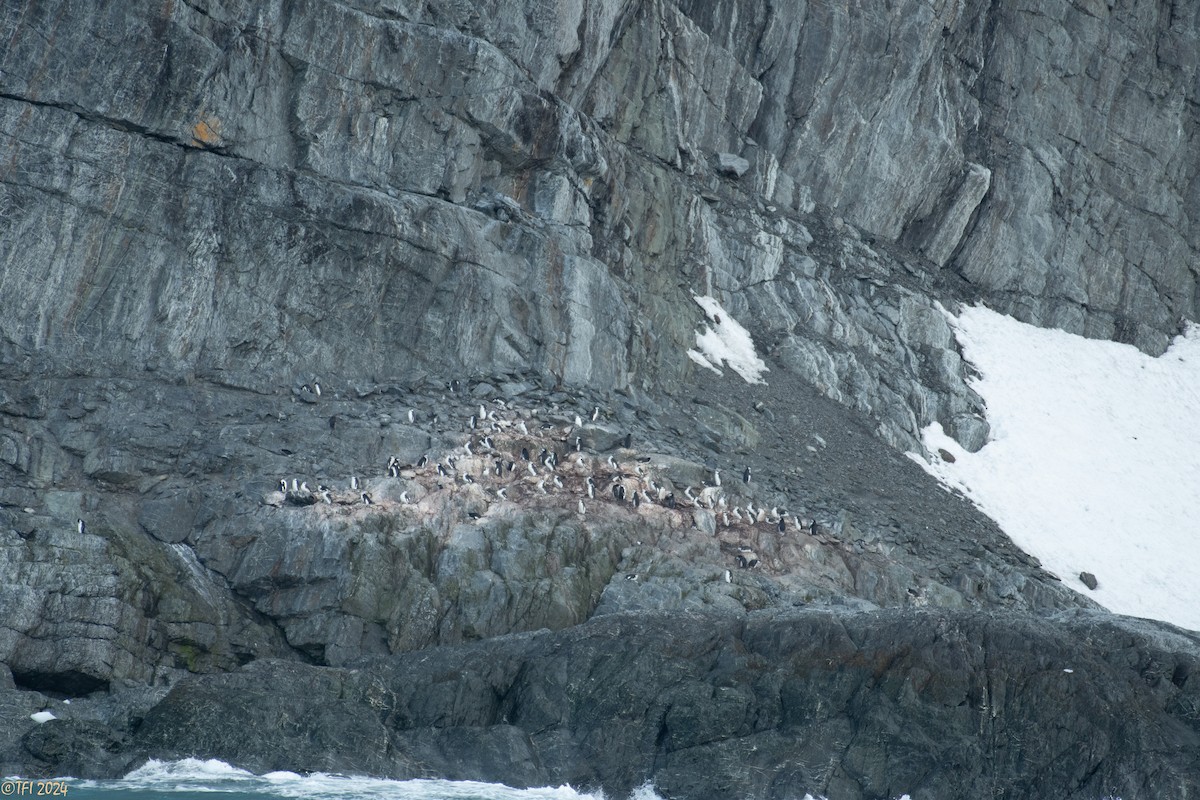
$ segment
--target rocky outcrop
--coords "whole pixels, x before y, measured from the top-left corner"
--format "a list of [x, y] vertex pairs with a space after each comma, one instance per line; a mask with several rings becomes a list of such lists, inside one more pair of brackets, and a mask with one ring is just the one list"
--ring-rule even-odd
[[[970, 450], [983, 446], [989, 430], [943, 309], [980, 298], [1026, 319], [1160, 351], [1181, 318], [1195, 319], [1196, 52], [1197, 15], [1177, 4], [1083, 3], [1004, 8], [980, 0], [857, 7], [611, 0], [542, 5], [303, 0], [91, 4], [68, 0], [27, 0], [0, 9], [0, 554], [0, 648], [12, 709], [86, 695], [92, 716], [0, 740], [12, 772], [31, 764], [112, 773], [138, 752], [127, 737], [160, 692], [187, 673], [224, 673], [269, 657], [260, 674], [338, 675], [323, 668], [546, 628], [564, 632], [596, 616], [714, 611], [738, 614], [799, 605], [858, 609], [899, 630], [907, 612], [1046, 614], [1093, 605], [1060, 585], [961, 498], [948, 494], [896, 450], [920, 450], [919, 430], [936, 420]], [[470, 443], [482, 459], [482, 433], [466, 424], [480, 402], [508, 418], [498, 449], [518, 464], [521, 446], [582, 454], [607, 481], [698, 490], [724, 469], [730, 506], [814, 521], [791, 532], [689, 503], [579, 502], [582, 474], [547, 483], [484, 476], [486, 461], [436, 477], [432, 467]], [[769, 372], [763, 386], [703, 371], [685, 354], [708, 321], [696, 297], [711, 296], [750, 331]], [[555, 756], [531, 762], [521, 734], [496, 722], [505, 749], [470, 775], [551, 775]], [[422, 749], [412, 764], [451, 761], [458, 739]], [[843, 773], [866, 793], [882, 784], [849, 765]], [[348, 487], [353, 476], [375, 499], [369, 508]], [[814, 771], [795, 785], [837, 789]], [[662, 784], [686, 796], [682, 767]], [[1170, 754], [1145, 771], [1175, 775]], [[750, 465], [754, 484], [729, 486]], [[630, 774], [595, 778], [620, 788]]]
[[[794, 797], [809, 793], [837, 798], [1002, 796], [1008, 798], [1117, 796], [1135, 798], [1187, 795], [1200, 787], [1195, 751], [1200, 745], [1200, 640], [1167, 627], [1082, 613], [1040, 620], [1003, 614], [854, 612], [810, 609], [737, 615], [610, 615], [560, 633], [523, 634], [332, 669], [263, 660], [230, 674], [185, 679], [147, 713], [135, 733], [107, 730], [117, 753], [171, 759], [199, 751], [261, 771], [310, 769], [395, 776], [498, 780], [517, 786], [570, 784], [621, 796], [649, 780], [664, 797]], [[31, 729], [21, 744], [44, 755], [47, 773], [57, 766], [45, 753], [68, 752], [83, 738], [85, 708], [77, 722], [55, 721]]]
[[[720, 379], [724, 400], [696, 397], [695, 410], [671, 411], [626, 400], [566, 436], [576, 416], [598, 406], [591, 396], [546, 393], [530, 384], [457, 382], [458, 392], [389, 386], [354, 391], [327, 381], [319, 398], [312, 390], [270, 396], [208, 386], [161, 389], [146, 381], [24, 383], [45, 397], [67, 398], [13, 422], [13, 441], [24, 442], [23, 474], [53, 477], [56, 493], [6, 489], [4, 557], [10, 610], [0, 647], [18, 685], [67, 697], [86, 695], [124, 680], [163, 682], [178, 671], [225, 670], [267, 655], [327, 664], [546, 627], [560, 630], [597, 614], [639, 609], [751, 609], [816, 601], [888, 606], [1058, 608], [1086, 602], [1043, 573], [965, 502], [942, 492], [917, 466], [872, 438], [849, 413], [797, 380], [750, 386], [733, 376]], [[610, 488], [621, 475], [631, 491], [670, 486], [679, 504], [617, 502]], [[697, 507], [684, 496], [713, 481], [713, 469], [725, 469], [726, 512]], [[481, 401], [506, 428], [488, 435], [494, 454], [467, 457], [463, 442], [483, 453], [483, 436], [468, 426]], [[745, 524], [731, 513], [750, 504], [792, 513], [781, 535], [775, 521]], [[278, 480], [304, 481], [312, 505], [287, 503]], [[752, 547], [763, 562], [757, 571], [738, 570], [733, 548]], [[767, 434], [805, 443], [803, 453], [761, 447]], [[538, 458], [547, 449], [561, 453], [563, 465], [551, 474]], [[349, 486], [353, 476], [375, 501], [367, 507]], [[751, 486], [737, 480], [742, 466], [752, 463], [757, 477]], [[385, 467], [392, 455], [404, 466], [392, 478]], [[597, 498], [587, 495], [585, 477], [594, 476]], [[801, 517], [811, 517], [813, 530], [796, 529]], [[75, 518], [86, 518], [86, 533], [75, 531]], [[331, 503], [318, 500], [325, 483]]]

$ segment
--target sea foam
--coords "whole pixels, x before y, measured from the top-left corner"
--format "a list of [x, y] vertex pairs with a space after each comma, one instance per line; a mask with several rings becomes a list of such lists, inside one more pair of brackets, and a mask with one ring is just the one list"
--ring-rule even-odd
[[[303, 798], [307, 800], [458, 800], [608, 800], [601, 792], [585, 793], [568, 786], [521, 789], [490, 783], [425, 779], [399, 780], [321, 773], [299, 774], [280, 770], [258, 775], [217, 760], [184, 759], [170, 762], [151, 760], [118, 781], [71, 780], [71, 796], [87, 800], [135, 796], [151, 792], [164, 795], [220, 794], [242, 798]], [[642, 787], [629, 800], [661, 800], [651, 787]]]

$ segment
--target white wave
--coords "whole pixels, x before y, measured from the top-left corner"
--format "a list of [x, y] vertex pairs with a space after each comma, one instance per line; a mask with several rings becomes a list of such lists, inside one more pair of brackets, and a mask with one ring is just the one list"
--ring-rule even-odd
[[[478, 782], [423, 779], [399, 780], [321, 773], [301, 774], [279, 771], [258, 775], [217, 760], [189, 759], [168, 762], [151, 760], [122, 779], [113, 781], [70, 780], [73, 787], [87, 791], [87, 797], [121, 796], [133, 792], [237, 794], [265, 798], [301, 798], [305, 800], [470, 800], [607, 800], [602, 793], [582, 793], [569, 786], [518, 789], [502, 785]], [[631, 800], [662, 800], [648, 786], [632, 794]]]
[[152, 760], [127, 775], [125, 780], [133, 782], [152, 782], [164, 779], [205, 780], [215, 778], [254, 777], [253, 773], [232, 766], [225, 762], [215, 759], [205, 760], [189, 758], [177, 761], [167, 762]]
[[[319, 773], [304, 775], [286, 771], [279, 771], [258, 775], [217, 760], [188, 759], [169, 762], [152, 760], [118, 781], [97, 781], [70, 779], [72, 795], [82, 788], [84, 800], [103, 800], [136, 796], [168, 797], [172, 794], [234, 794], [240, 799], [299, 798], [303, 800], [610, 800], [602, 792], [582, 793], [568, 786], [521, 789], [490, 783], [425, 779], [397, 780]], [[650, 782], [630, 792], [628, 800], [663, 800]], [[827, 800], [807, 793], [802, 800]], [[895, 800], [911, 800], [907, 794]]]

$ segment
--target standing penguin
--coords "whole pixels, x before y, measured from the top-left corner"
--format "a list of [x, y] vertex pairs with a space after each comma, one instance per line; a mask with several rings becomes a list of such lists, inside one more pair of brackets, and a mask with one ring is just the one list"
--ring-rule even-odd
[[751, 480], [751, 467], [747, 466], [744, 471], [743, 476], [743, 483], [749, 484]]

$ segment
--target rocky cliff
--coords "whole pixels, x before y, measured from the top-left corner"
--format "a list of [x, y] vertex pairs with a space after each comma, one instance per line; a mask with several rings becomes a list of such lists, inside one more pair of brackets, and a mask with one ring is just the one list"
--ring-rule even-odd
[[[971, 450], [989, 431], [942, 308], [980, 299], [1027, 320], [1161, 351], [1182, 320], [1197, 319], [1196, 259], [1198, 10], [1184, 3], [1084, 2], [713, 3], [607, 0], [556, 3], [356, 1], [107, 3], [25, 0], [0, 9], [0, 370], [0, 658], [6, 666], [0, 760], [7, 772], [112, 774], [151, 754], [217, 755], [238, 763], [539, 782], [576, 779], [620, 791], [651, 778], [670, 796], [740, 795], [1008, 792], [1117, 792], [1126, 798], [1196, 790], [1196, 716], [1195, 639], [1154, 625], [1111, 620], [1057, 582], [963, 500], [944, 492], [903, 454], [935, 419]], [[379, 758], [265, 739], [262, 753], [218, 730], [193, 739], [163, 721], [228, 681], [277, 710], [294, 699], [269, 692], [283, 674], [340, 687], [366, 657], [383, 685], [439, 680], [431, 663], [505, 653], [495, 675], [454, 680], [511, 688], [522, 670], [554, 670], [546, 643], [588, 641], [612, 614], [629, 620], [648, 662], [582, 693], [582, 683], [527, 684], [547, 704], [598, 709], [537, 722], [537, 705], [460, 696], [452, 716], [424, 715], [415, 697], [348, 692], [347, 704], [382, 709]], [[750, 330], [769, 369], [764, 385], [706, 371], [685, 354], [716, 320], [694, 297], [710, 296]], [[995, 663], [981, 654], [934, 712], [897, 688], [950, 669], [935, 646], [943, 626], [995, 633]], [[1061, 677], [1043, 681], [1021, 648], [1061, 635], [1095, 650], [1086, 698]], [[817, 647], [789, 637], [797, 621], [850, 631], [835, 659], [852, 677], [832, 688], [813, 676]], [[1053, 741], [1093, 754], [1064, 768], [1024, 743], [1051, 720], [1045, 708], [1090, 721]], [[923, 730], [946, 758], [899, 770], [888, 749], [897, 725]], [[727, 684], [702, 665], [744, 649], [742, 632], [704, 640], [708, 628], [755, 628], [755, 668]], [[998, 713], [987, 685], [1000, 676], [1024, 686], [1004, 742], [974, 724]], [[687, 692], [648, 682], [636, 703], [617, 690], [655, 667], [694, 672]], [[301, 725], [317, 743], [339, 741], [341, 721], [316, 714]], [[809, 702], [828, 693], [850, 750]], [[621, 651], [592, 647], [580, 670], [622, 664]], [[784, 768], [790, 746], [821, 739], [804, 769]], [[675, 741], [660, 704], [705, 741]], [[51, 703], [64, 719], [36, 727], [26, 715]], [[770, 734], [754, 770], [735, 755]], [[612, 726], [632, 713], [643, 724], [623, 740]], [[621, 773], [606, 758], [640, 747]], [[1134, 722], [1110, 713], [1114, 703], [1138, 709]], [[853, 664], [883, 658], [870, 679]], [[676, 623], [687, 646], [661, 638]]]

